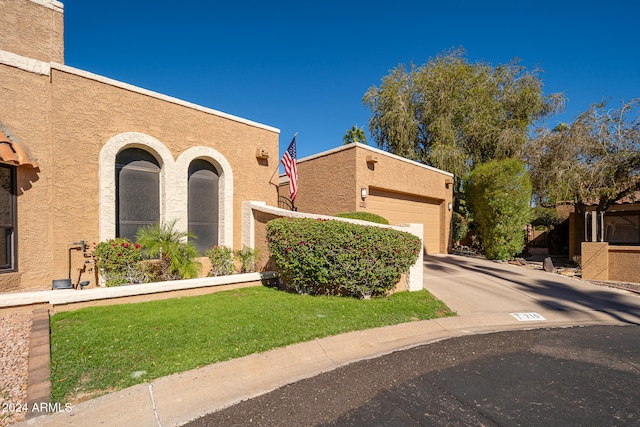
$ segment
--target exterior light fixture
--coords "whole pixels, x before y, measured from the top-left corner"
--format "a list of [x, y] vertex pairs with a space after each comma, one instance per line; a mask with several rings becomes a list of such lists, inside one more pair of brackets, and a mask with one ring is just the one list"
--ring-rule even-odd
[[361, 197], [364, 201], [366, 199], [367, 195], [367, 188], [361, 188]]
[[448, 203], [448, 210], [451, 211], [452, 209], [452, 203]]

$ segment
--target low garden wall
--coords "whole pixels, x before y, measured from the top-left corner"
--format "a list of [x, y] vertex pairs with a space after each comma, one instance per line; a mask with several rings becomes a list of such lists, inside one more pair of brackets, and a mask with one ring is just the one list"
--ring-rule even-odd
[[130, 303], [204, 294], [245, 287], [262, 285], [264, 281], [274, 278], [275, 272], [263, 272], [261, 273], [249, 273], [224, 276], [150, 283], [109, 287], [88, 288], [83, 290], [65, 289], [4, 294], [0, 295], [0, 313], [9, 312], [31, 311], [36, 306], [47, 308], [53, 312], [73, 310], [89, 306], [108, 305], [123, 303]]
[[597, 280], [640, 283], [640, 246], [617, 246], [610, 245], [606, 242], [582, 242], [581, 248], [582, 278], [588, 280]]
[[[341, 221], [375, 227], [388, 228], [410, 233], [423, 241], [423, 224], [405, 224], [393, 226], [379, 224], [363, 221], [324, 215], [319, 215], [287, 210], [268, 206], [264, 202], [254, 201], [243, 202], [242, 244], [247, 247], [259, 249], [261, 255], [256, 266], [256, 270], [275, 270], [275, 266], [270, 264], [270, 257], [267, 245], [266, 232], [266, 223], [273, 219], [285, 217], [294, 218], [306, 218]], [[400, 283], [399, 288], [405, 287], [410, 291], [417, 291], [423, 289], [423, 257], [418, 257], [406, 278], [406, 284]]]

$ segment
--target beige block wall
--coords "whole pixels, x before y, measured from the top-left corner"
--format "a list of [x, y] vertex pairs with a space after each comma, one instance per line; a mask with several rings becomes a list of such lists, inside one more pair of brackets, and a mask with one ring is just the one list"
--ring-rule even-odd
[[46, 0], [33, 1], [29, 0], [0, 0], [0, 49], [23, 56], [47, 62], [64, 63], [64, 21], [62, 4], [56, 1]]
[[[295, 203], [298, 211], [326, 215], [332, 215], [343, 212], [355, 211], [359, 189], [356, 182], [356, 152], [353, 148], [322, 156], [298, 163], [298, 186], [299, 190]], [[288, 190], [285, 190], [284, 194], [288, 196]]]
[[616, 281], [640, 283], [640, 247], [634, 246], [609, 246], [608, 255], [608, 261], [609, 271], [608, 280]]
[[[276, 160], [269, 162], [258, 161], [255, 156], [257, 148], [265, 149], [271, 153], [278, 153], [278, 133], [203, 112], [62, 71], [53, 70], [53, 108], [55, 112], [52, 143], [55, 167], [53, 174], [53, 197], [56, 202], [52, 210], [53, 242], [70, 242], [82, 239], [92, 242], [99, 240], [98, 229], [99, 206], [98, 193], [98, 157], [103, 144], [112, 136], [125, 132], [140, 132], [156, 138], [170, 150], [174, 160], [187, 149], [194, 146], [210, 147], [221, 153], [231, 165], [234, 178], [233, 218], [234, 222], [234, 248], [241, 248], [241, 203], [245, 200], [262, 200], [273, 206], [277, 206], [277, 191], [269, 182]], [[54, 254], [54, 274], [62, 274], [59, 266], [63, 261], [61, 253]]]
[[[451, 213], [448, 209], [448, 204], [452, 203], [453, 193], [452, 186], [446, 187], [447, 179], [452, 180], [451, 176], [417, 165], [409, 163], [405, 161], [368, 150], [364, 147], [357, 147], [355, 160], [357, 181], [355, 194], [357, 198], [356, 211], [367, 211], [366, 203], [361, 204], [360, 189], [373, 187], [399, 193], [410, 194], [439, 201], [440, 207], [440, 232], [441, 252], [446, 253], [451, 244], [450, 239]], [[367, 163], [367, 157], [372, 157], [378, 162], [375, 163]]]
[[[18, 169], [18, 273], [0, 274], [0, 291], [22, 288], [49, 288], [53, 279], [67, 278], [68, 272], [68, 244], [82, 240], [92, 243], [99, 241], [100, 191], [98, 169], [100, 152], [105, 143], [115, 135], [127, 132], [139, 132], [157, 139], [169, 150], [174, 160], [187, 149], [197, 146], [209, 147], [220, 153], [228, 162], [233, 173], [233, 248], [241, 248], [242, 200], [260, 200], [277, 207], [277, 190], [269, 181], [278, 159], [258, 160], [255, 155], [257, 148], [278, 153], [278, 130], [254, 125], [109, 84], [61, 69], [52, 68], [50, 76], [42, 76], [0, 64], [0, 95], [3, 101], [0, 119], [27, 147], [38, 162], [39, 170], [22, 167]], [[77, 272], [86, 259], [77, 251], [72, 251], [72, 279], [77, 282]], [[95, 274], [86, 272], [81, 279], [95, 281]]]
[[27, 148], [37, 161], [39, 169], [23, 166], [17, 168], [17, 229], [18, 240], [17, 247], [17, 262], [18, 272], [0, 274], [0, 291], [12, 290], [32, 286], [50, 281], [49, 274], [52, 268], [53, 246], [49, 223], [50, 216], [49, 203], [52, 199], [51, 186], [51, 148], [46, 142], [50, 140], [52, 119], [50, 105], [51, 87], [47, 76], [38, 75], [0, 64], [0, 97], [2, 104], [0, 111], [0, 120]]
[[[354, 144], [339, 150], [318, 155], [298, 162], [299, 181], [299, 192], [295, 204], [299, 211], [325, 215], [334, 215], [341, 212], [360, 211], [367, 211], [366, 202], [362, 203], [360, 195], [361, 188], [377, 188], [400, 193], [409, 194], [431, 199], [439, 203], [440, 211], [441, 252], [446, 253], [451, 244], [450, 235], [451, 213], [448, 209], [448, 204], [452, 202], [453, 193], [452, 186], [446, 187], [446, 181], [453, 179], [450, 175], [396, 158], [361, 145]], [[287, 186], [282, 185], [279, 195], [288, 196]], [[366, 159], [370, 156], [376, 157], [377, 163], [369, 164]]]
[[588, 280], [609, 280], [609, 245], [605, 242], [582, 242], [581, 247], [581, 260], [582, 278]]

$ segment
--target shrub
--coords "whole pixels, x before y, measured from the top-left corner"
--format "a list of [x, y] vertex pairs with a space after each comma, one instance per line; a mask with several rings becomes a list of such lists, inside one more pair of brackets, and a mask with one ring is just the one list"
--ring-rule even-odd
[[115, 286], [130, 283], [136, 284], [143, 283], [148, 280], [145, 266], [142, 262], [143, 256], [141, 245], [132, 242], [124, 238], [118, 238], [98, 243], [94, 251], [94, 255], [96, 259], [96, 266], [99, 272], [106, 281], [106, 286]]
[[251, 272], [255, 271], [255, 263], [259, 257], [259, 249], [247, 247], [246, 246], [241, 249], [235, 252], [236, 257], [238, 258], [241, 264], [241, 268], [240, 272], [243, 273]]
[[466, 184], [467, 189], [466, 193], [476, 229], [481, 238], [485, 256], [490, 259], [508, 259], [521, 252], [524, 248], [525, 230], [530, 218], [531, 182], [524, 164], [515, 158], [506, 160], [494, 161], [480, 165], [471, 172]]
[[150, 258], [159, 258], [158, 262], [152, 264], [152, 273], [153, 279], [162, 281], [186, 279], [197, 277], [201, 264], [193, 259], [200, 256], [196, 248], [189, 241], [182, 241], [188, 237], [193, 237], [189, 232], [175, 230], [175, 220], [168, 223], [158, 224], [143, 227], [139, 229], [136, 236], [138, 242], [143, 248]]
[[230, 275], [235, 272], [235, 268], [232, 248], [224, 246], [214, 246], [206, 251], [205, 254], [209, 259], [211, 263], [211, 270], [208, 276], [221, 276]]
[[466, 237], [469, 230], [469, 224], [466, 218], [457, 212], [453, 212], [451, 225], [452, 227], [452, 240], [457, 243]]
[[293, 288], [300, 293], [318, 294], [349, 295], [361, 298], [384, 295], [396, 285], [402, 274], [407, 272], [423, 249], [420, 240], [411, 234], [395, 230], [338, 221], [280, 218], [267, 223], [267, 236], [269, 250], [285, 284]]
[[346, 212], [344, 213], [340, 213], [333, 215], [336, 217], [346, 218], [366, 221], [375, 223], [388, 225], [389, 221], [379, 215], [367, 212]]

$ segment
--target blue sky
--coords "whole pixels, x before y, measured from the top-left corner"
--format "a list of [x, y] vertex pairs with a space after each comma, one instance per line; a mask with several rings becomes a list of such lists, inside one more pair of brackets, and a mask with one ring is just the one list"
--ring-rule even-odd
[[569, 122], [592, 103], [611, 98], [611, 107], [640, 96], [640, 4], [634, 0], [606, 1], [439, 1], [308, 1], [114, 0], [107, 1], [65, 0], [65, 64], [281, 129], [280, 156], [296, 131], [299, 158], [342, 145], [344, 131], [356, 124], [366, 129], [370, 113], [362, 104], [363, 93], [399, 64], [423, 64], [445, 50], [463, 46], [470, 61], [484, 61], [496, 65], [518, 56], [527, 68], [541, 67], [545, 93], [564, 91], [569, 100], [564, 114], [548, 119], [549, 127], [561, 121]]

